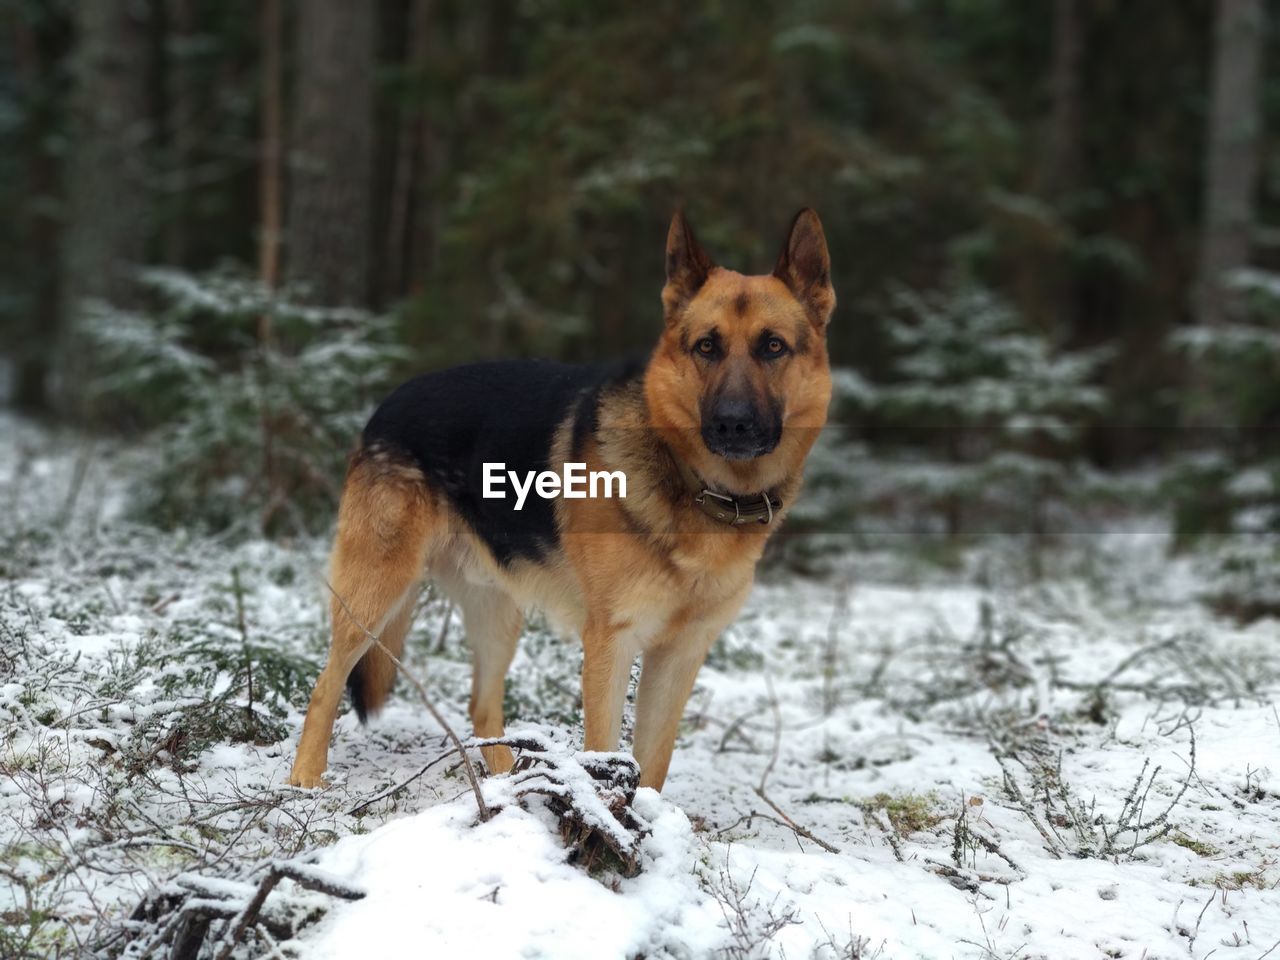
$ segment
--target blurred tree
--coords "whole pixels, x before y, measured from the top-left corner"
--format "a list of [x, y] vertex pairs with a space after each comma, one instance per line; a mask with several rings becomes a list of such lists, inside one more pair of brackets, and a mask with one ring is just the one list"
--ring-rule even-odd
[[1080, 0], [1054, 0], [1052, 54], [1048, 84], [1050, 106], [1042, 160], [1034, 171], [1034, 193], [1046, 207], [1046, 229], [1039, 232], [1040, 242], [1029, 246], [1028, 255], [1033, 258], [1026, 266], [1020, 299], [1023, 311], [1054, 338], [1067, 338], [1075, 327], [1074, 291], [1067, 249], [1074, 238], [1069, 213], [1073, 194], [1078, 188], [1082, 166], [1081, 147], [1082, 100], [1081, 67], [1084, 54], [1084, 25]]
[[129, 271], [145, 261], [150, 212], [148, 180], [153, 173], [148, 158], [154, 132], [147, 92], [147, 22], [142, 18], [149, 6], [129, 3], [74, 4], [77, 45], [73, 62], [72, 143], [68, 181], [70, 204], [66, 282], [70, 305], [87, 295], [127, 300], [129, 293]]
[[1226, 283], [1229, 273], [1248, 265], [1255, 217], [1255, 193], [1260, 160], [1261, 128], [1261, 74], [1264, 28], [1263, 0], [1217, 0], [1216, 9], [1211, 101], [1208, 122], [1205, 191], [1196, 302], [1197, 321], [1205, 326], [1223, 325], [1231, 311], [1231, 292]]
[[195, 51], [198, 47], [199, 30], [197, 0], [164, 0], [157, 10], [163, 17], [163, 118], [164, 164], [169, 202], [162, 216], [161, 233], [161, 251], [164, 262], [183, 265], [190, 257], [189, 238], [192, 219], [186, 207], [196, 199], [195, 180], [197, 157], [196, 150], [200, 134], [199, 103], [200, 72]]
[[68, 401], [75, 405], [82, 363], [73, 325], [86, 299], [101, 298], [124, 304], [132, 298], [131, 273], [145, 262], [153, 214], [151, 189], [154, 124], [147, 91], [149, 54], [147, 17], [151, 12], [150, 4], [120, 3], [79, 3], [72, 5], [76, 42], [72, 66], [74, 81], [71, 96], [71, 138], [67, 176], [68, 210], [63, 277], [64, 332], [72, 341], [62, 358]]
[[1200, 410], [1208, 409], [1231, 427], [1229, 440], [1170, 460], [1167, 475], [1178, 546], [1197, 546], [1209, 598], [1221, 608], [1244, 619], [1280, 615], [1280, 274], [1254, 269], [1237, 271], [1229, 281], [1230, 294], [1237, 299], [1229, 318], [1213, 326], [1196, 325], [1183, 328], [1174, 339], [1175, 345], [1187, 352], [1200, 374], [1196, 388], [1209, 396], [1192, 395]]
[[[275, 289], [279, 282], [279, 266], [282, 229], [282, 195], [283, 109], [282, 77], [283, 19], [282, 0], [263, 0], [261, 11], [262, 76], [260, 116], [261, 156], [259, 163], [259, 278], [267, 289]], [[260, 331], [260, 339], [265, 339], [264, 331]]]
[[6, 142], [0, 166], [0, 205], [11, 212], [0, 227], [0, 242], [9, 252], [3, 260], [15, 278], [0, 277], [0, 330], [7, 332], [14, 366], [13, 402], [23, 411], [45, 413], [50, 405], [49, 380], [55, 331], [59, 330], [60, 232], [61, 221], [60, 134], [65, 122], [66, 71], [61, 68], [69, 36], [56, 5], [30, 2], [7, 3], [0, 13], [0, 25], [12, 38], [12, 86], [0, 83], [0, 116], [10, 116], [13, 144]]
[[865, 388], [846, 400], [867, 409], [882, 438], [907, 453], [894, 464], [876, 463], [870, 467], [881, 475], [870, 484], [917, 516], [932, 512], [943, 517], [946, 535], [1001, 531], [1030, 534], [1037, 543], [1048, 530], [1050, 512], [1080, 486], [1079, 439], [1088, 416], [1107, 409], [1107, 395], [1095, 385], [1097, 368], [1104, 358], [1099, 353], [1056, 350], [1048, 337], [1030, 330], [1009, 304], [987, 290], [971, 287], [929, 295], [902, 290], [887, 327], [897, 354], [889, 382]]
[[[1011, 306], [1020, 328], [1062, 350], [1114, 346], [1116, 359], [1099, 374], [1115, 404], [1113, 419], [1092, 414], [1087, 447], [1099, 462], [1122, 463], [1167, 451], [1170, 433], [1112, 424], [1169, 424], [1184, 405], [1188, 354], [1164, 349], [1171, 330], [1194, 316], [1186, 278], [1195, 273], [1214, 179], [1207, 171], [1214, 5], [1201, 0], [910, 0], [761, 0], [746, 17], [738, 5], [667, 0], [638, 5], [542, 0], [490, 5], [462, 0], [270, 0], [247, 18], [241, 5], [195, 0], [75, 4], [68, 0], [9, 0], [1, 15], [18, 26], [0, 52], [0, 204], [15, 214], [0, 223], [0, 244], [17, 252], [0, 261], [0, 338], [21, 364], [17, 385], [34, 398], [54, 325], [45, 319], [60, 300], [67, 310], [102, 271], [100, 261], [169, 262], [194, 271], [257, 258], [260, 278], [309, 284], [318, 303], [410, 300], [399, 324], [422, 367], [484, 355], [547, 355], [588, 360], [648, 348], [656, 331], [662, 238], [671, 208], [683, 199], [711, 253], [728, 266], [767, 270], [789, 214], [810, 203], [824, 216], [841, 305], [830, 334], [832, 357], [880, 382], [893, 378], [895, 292], [984, 288]], [[1271, 142], [1258, 138], [1260, 222], [1273, 215], [1280, 188]], [[1260, 110], [1280, 119], [1280, 81], [1263, 70]], [[1259, 230], [1257, 265], [1273, 269], [1280, 244]], [[63, 222], [72, 236], [65, 261], [49, 256]], [[58, 277], [73, 248], [94, 269]], [[1238, 98], [1213, 113], [1224, 124], [1243, 109]], [[1134, 60], [1134, 23], [1142, 24], [1142, 58]], [[273, 262], [273, 232], [286, 239]]]
[[[395, 300], [415, 291], [412, 279], [430, 270], [430, 249], [426, 238], [431, 229], [432, 213], [430, 175], [434, 154], [431, 133], [421, 97], [401, 90], [398, 115], [395, 125], [394, 162], [389, 193], [384, 268], [381, 278], [381, 300]], [[408, 36], [402, 71], [404, 85], [420, 88], [429, 69], [432, 33], [431, 0], [408, 0], [407, 25]]]
[[[434, 6], [438, 48], [420, 91], [444, 148], [437, 192], [446, 198], [439, 252], [417, 323], [433, 359], [473, 353], [550, 353], [583, 358], [645, 348], [655, 335], [663, 231], [672, 206], [683, 199], [709, 248], [723, 263], [749, 270], [768, 269], [788, 217], [806, 202], [821, 210], [833, 246], [843, 307], [831, 334], [836, 353], [874, 355], [874, 316], [891, 282], [932, 283], [950, 266], [956, 237], [992, 218], [992, 189], [1018, 172], [1016, 133], [997, 101], [939, 53], [950, 36], [926, 8], [864, 3], [758, 4], [749, 18], [729, 6], [664, 1], [637, 7], [548, 0], [508, 8], [503, 18], [482, 6], [440, 0]], [[1015, 20], [1020, 33], [1034, 22], [1013, 8], [987, 18]], [[462, 315], [475, 317], [480, 329], [455, 323]]]
[[1050, 197], [1058, 197], [1077, 185], [1080, 171], [1081, 83], [1080, 71], [1084, 52], [1083, 26], [1079, 0], [1054, 0], [1053, 47], [1050, 81], [1050, 122], [1044, 161], [1039, 173], [1041, 190]]
[[299, 0], [295, 13], [296, 35], [293, 135], [291, 150], [286, 264], [290, 282], [309, 289], [315, 302], [334, 305], [364, 305], [370, 301], [373, 193], [375, 4], [344, 0]]
[[[148, 442], [159, 455], [144, 484], [128, 493], [132, 506], [144, 518], [161, 525], [237, 532], [250, 535], [314, 532], [330, 523], [337, 503], [343, 461], [371, 406], [389, 389], [404, 355], [390, 318], [351, 308], [328, 308], [296, 302], [287, 288], [271, 292], [239, 269], [198, 276], [167, 268], [152, 268], [136, 277], [143, 308], [129, 311], [100, 301], [90, 305], [82, 315], [82, 333], [89, 350], [85, 390], [149, 435]], [[258, 333], [266, 315], [273, 335], [265, 343]]]

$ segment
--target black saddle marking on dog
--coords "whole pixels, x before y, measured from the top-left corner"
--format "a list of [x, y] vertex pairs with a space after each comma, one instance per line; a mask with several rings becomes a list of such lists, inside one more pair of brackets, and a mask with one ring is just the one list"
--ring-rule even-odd
[[483, 498], [483, 464], [500, 462], [520, 476], [552, 469], [548, 459], [555, 434], [567, 417], [574, 417], [574, 447], [578, 447], [580, 424], [592, 431], [601, 387], [642, 370], [637, 364], [575, 365], [536, 360], [476, 363], [414, 377], [392, 392], [373, 414], [362, 435], [364, 450], [382, 449], [393, 455], [408, 455], [428, 480], [442, 492], [502, 565], [507, 566], [516, 558], [539, 561], [558, 545], [553, 502], [530, 490], [521, 511], [515, 510], [516, 496], [509, 479], [504, 483], [505, 499]]

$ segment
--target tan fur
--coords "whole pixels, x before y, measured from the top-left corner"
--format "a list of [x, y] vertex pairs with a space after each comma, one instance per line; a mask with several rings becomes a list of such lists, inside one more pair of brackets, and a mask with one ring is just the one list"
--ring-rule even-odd
[[371, 703], [381, 704], [396, 670], [382, 651], [372, 650], [367, 631], [380, 636], [391, 651], [398, 652], [410, 624], [412, 595], [422, 575], [425, 559], [438, 526], [439, 511], [421, 478], [375, 461], [357, 459], [349, 471], [340, 508], [337, 533], [329, 577], [336, 596], [330, 600], [333, 631], [329, 657], [313, 691], [289, 782], [308, 787], [321, 785], [333, 723], [349, 673], [364, 656], [369, 658], [366, 693]]
[[[631, 663], [642, 657], [633, 746], [645, 786], [660, 788], [665, 781], [682, 713], [707, 650], [739, 611], [751, 588], [756, 564], [776, 524], [729, 527], [696, 510], [675, 466], [677, 458], [723, 492], [746, 495], [770, 490], [782, 501], [778, 522], [800, 490], [802, 464], [825, 421], [831, 391], [824, 331], [834, 304], [821, 226], [810, 210], [798, 215], [773, 276], [747, 276], [713, 266], [678, 213], [669, 235], [664, 331], [642, 381], [604, 395], [594, 437], [572, 450], [572, 417], [561, 425], [549, 457], [551, 464], [584, 459], [588, 470], [624, 470], [628, 479], [627, 499], [560, 499], [555, 506], [561, 548], [539, 563], [517, 560], [505, 568], [419, 473], [374, 457], [356, 458], [344, 488], [332, 569], [333, 585], [357, 617], [399, 654], [420, 580], [428, 576], [457, 601], [463, 617], [475, 665], [470, 710], [477, 736], [501, 736], [504, 677], [514, 652], [524, 608], [539, 607], [558, 625], [581, 636], [584, 649], [582, 680], [586, 750], [616, 750]], [[334, 602], [333, 648], [313, 695], [289, 782], [303, 786], [321, 785], [332, 726], [347, 675], [359, 660], [367, 705], [376, 710], [389, 690], [395, 669]], [[782, 437], [774, 451], [751, 460], [732, 461], [713, 455], [699, 440], [701, 398], [728, 378], [782, 405]], [[724, 344], [725, 357], [714, 366], [698, 362], [688, 346], [713, 328]], [[764, 363], [751, 351], [766, 329], [794, 347], [785, 360]], [[509, 771], [513, 758], [505, 747], [484, 750], [490, 771]]]

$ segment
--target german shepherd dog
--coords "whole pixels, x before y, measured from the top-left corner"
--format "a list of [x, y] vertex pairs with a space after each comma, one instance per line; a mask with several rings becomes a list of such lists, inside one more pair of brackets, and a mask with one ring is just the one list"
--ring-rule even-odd
[[[642, 655], [632, 747], [644, 786], [663, 787], [684, 707], [710, 646], [740, 610], [751, 588], [756, 562], [800, 490], [804, 460], [827, 416], [831, 387], [825, 332], [835, 304], [826, 239], [818, 215], [806, 208], [796, 214], [771, 275], [746, 275], [716, 266], [700, 247], [682, 211], [673, 216], [666, 243], [665, 325], [647, 364], [611, 369], [536, 361], [480, 363], [420, 376], [396, 389], [374, 413], [348, 466], [331, 563], [332, 639], [329, 657], [312, 693], [289, 783], [303, 787], [322, 787], [332, 729], [346, 683], [360, 720], [381, 709], [397, 669], [372, 636], [399, 658], [422, 580], [429, 578], [459, 606], [473, 659], [470, 714], [477, 737], [502, 737], [504, 686], [526, 609], [541, 608], [553, 622], [582, 637], [585, 749], [616, 751], [631, 666]], [[626, 475], [626, 497], [529, 497], [523, 506], [482, 494], [485, 465], [499, 463], [522, 475], [571, 463]], [[505, 745], [481, 748], [489, 772], [509, 772], [514, 758]]]

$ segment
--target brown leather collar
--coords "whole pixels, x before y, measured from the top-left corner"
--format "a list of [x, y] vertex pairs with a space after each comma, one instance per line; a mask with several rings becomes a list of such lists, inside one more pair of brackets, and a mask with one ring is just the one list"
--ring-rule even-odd
[[766, 491], [754, 496], [737, 497], [711, 490], [686, 463], [673, 455], [674, 460], [686, 487], [693, 496], [693, 503], [706, 515], [720, 522], [736, 526], [750, 523], [771, 524], [783, 504], [777, 496]]

